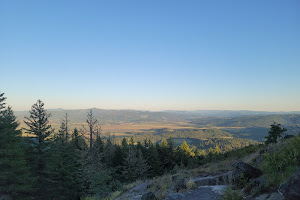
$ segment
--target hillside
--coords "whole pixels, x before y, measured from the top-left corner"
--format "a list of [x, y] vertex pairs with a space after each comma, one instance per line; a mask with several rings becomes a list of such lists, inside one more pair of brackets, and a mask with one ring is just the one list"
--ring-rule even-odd
[[246, 116], [230, 118], [220, 118], [212, 117], [200, 118], [196, 118], [190, 119], [190, 123], [195, 124], [202, 126], [209, 127], [243, 127], [247, 128], [256, 127], [269, 128], [271, 123], [276, 122], [281, 124], [284, 126], [288, 127], [292, 127], [296, 124], [292, 120], [297, 116], [299, 115], [296, 114], [273, 114], [269, 115], [260, 115]]
[[299, 154], [300, 140], [299, 136], [294, 138], [283, 140], [276, 144], [250, 146], [235, 150], [222, 155], [215, 155], [202, 161], [202, 164], [191, 169], [181, 169], [175, 170], [171, 173], [153, 179], [149, 179], [144, 182], [139, 182], [128, 185], [129, 189], [119, 192], [112, 193], [112, 198], [105, 199], [116, 199], [120, 200], [131, 199], [142, 199], [150, 195], [153, 199], [164, 200], [188, 200], [201, 199], [208, 200], [213, 199], [222, 200], [240, 200], [244, 199], [255, 200], [261, 199], [268, 200], [297, 200], [300, 196], [299, 186], [300, 170], [299, 162], [300, 158]]

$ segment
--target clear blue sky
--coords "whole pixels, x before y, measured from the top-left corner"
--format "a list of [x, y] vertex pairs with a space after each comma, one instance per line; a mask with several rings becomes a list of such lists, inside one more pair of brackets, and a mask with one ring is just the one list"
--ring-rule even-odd
[[130, 1], [104, 1], [46, 0], [27, 1], [0, 0], [0, 89], [8, 98], [7, 102], [16, 110], [28, 110], [37, 99], [44, 101], [47, 108], [58, 108], [71, 109], [96, 107], [106, 109], [138, 109], [153, 110], [176, 109], [185, 110], [208, 109], [285, 111], [300, 110], [300, 0], [256, 0], [240, 1], [221, 0], [157, 1]]

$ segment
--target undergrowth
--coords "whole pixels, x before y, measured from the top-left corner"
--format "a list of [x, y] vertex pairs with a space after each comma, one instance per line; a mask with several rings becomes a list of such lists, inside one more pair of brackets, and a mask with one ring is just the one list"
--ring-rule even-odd
[[239, 191], [238, 190], [234, 190], [229, 188], [229, 189], [226, 190], [223, 196], [222, 195], [223, 200], [243, 200], [243, 198]]
[[265, 153], [263, 156], [263, 161], [260, 167], [266, 180], [267, 184], [267, 186], [279, 186], [279, 184], [285, 182], [296, 170], [299, 163], [300, 157], [300, 137], [294, 137], [287, 140], [284, 145], [278, 145], [276, 149], [273, 151], [269, 153]]

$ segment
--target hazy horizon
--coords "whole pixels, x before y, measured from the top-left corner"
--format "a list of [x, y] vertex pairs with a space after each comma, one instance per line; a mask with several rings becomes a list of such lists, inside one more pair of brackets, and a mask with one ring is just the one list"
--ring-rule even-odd
[[[103, 108], [95, 107], [77, 108], [70, 109], [58, 108], [50, 108], [45, 105], [45, 109], [49, 111], [58, 111], [62, 110], [62, 111], [81, 110], [88, 110], [92, 109], [107, 110], [117, 110], [115, 111], [121, 110], [125, 110], [140, 111], [159, 112], [181, 112], [185, 112], [204, 111], [228, 111], [237, 112], [241, 111], [252, 112], [268, 112], [272, 113], [273, 112], [277, 113], [284, 112], [282, 113], [288, 112], [288, 113], [292, 112], [296, 112], [296, 113], [300, 112], [300, 110], [292, 110], [288, 111], [284, 110], [273, 111], [261, 110], [248, 110], [242, 109], [238, 110], [222, 109], [196, 109], [186, 110], [180, 109], [182, 110], [176, 109], [170, 109], [152, 110], [141, 109], [123, 108]], [[14, 111], [16, 111], [21, 112], [26, 111], [26, 112], [30, 110], [30, 108], [26, 110], [18, 110], [14, 109]], [[6, 105], [10, 106], [9, 104]]]
[[3, 31], [0, 32], [0, 69], [1, 73], [0, 90], [7, 98], [7, 103], [15, 110], [29, 110], [38, 98], [45, 103], [46, 108], [83, 109], [94, 107], [105, 109], [166, 110], [219, 110], [290, 111], [300, 110], [299, 76], [300, 72], [300, 2], [296, 0], [286, 1], [273, 0], [261, 1], [202, 1], [185, 2], [181, 1], [92, 1], [29, 1], [0, 1], [0, 24]]

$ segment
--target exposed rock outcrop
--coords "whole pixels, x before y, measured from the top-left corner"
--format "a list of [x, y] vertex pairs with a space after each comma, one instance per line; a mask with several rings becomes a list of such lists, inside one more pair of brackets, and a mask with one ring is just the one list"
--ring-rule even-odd
[[187, 189], [186, 184], [187, 180], [186, 179], [182, 179], [178, 181], [175, 186], [173, 190], [175, 192], [177, 192]]
[[240, 161], [240, 162], [237, 163], [233, 171], [233, 175], [232, 173], [233, 178], [235, 181], [242, 177], [242, 176], [248, 180], [254, 178], [256, 178], [262, 175], [262, 172], [258, 169], [246, 163]]
[[299, 167], [295, 174], [289, 178], [287, 182], [280, 186], [279, 190], [287, 199], [292, 200], [299, 200], [300, 198], [300, 167]]
[[253, 200], [285, 200], [285, 198], [279, 193], [275, 192], [270, 194], [265, 194], [265, 193], [260, 195], [260, 196], [257, 197]]
[[138, 184], [134, 187], [122, 194], [120, 197], [116, 198], [116, 200], [129, 200], [127, 199], [134, 200], [141, 200], [142, 196], [147, 193], [147, 191], [148, 187], [151, 183], [147, 181]]
[[196, 189], [189, 191], [186, 192], [181, 194], [182, 193], [171, 193], [167, 196], [166, 200], [199, 200], [197, 199], [206, 200], [221, 200], [222, 198], [222, 196], [228, 187], [229, 186], [223, 185], [217, 185], [215, 186], [201, 186]]
[[150, 192], [143, 194], [141, 198], [141, 200], [158, 200], [158, 199], [154, 194], [153, 192]]

